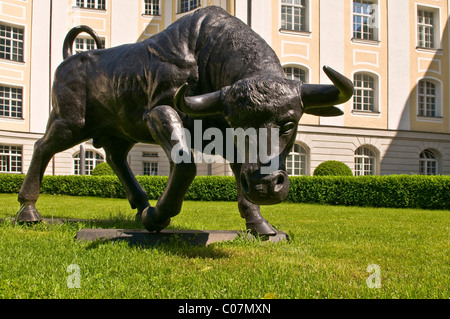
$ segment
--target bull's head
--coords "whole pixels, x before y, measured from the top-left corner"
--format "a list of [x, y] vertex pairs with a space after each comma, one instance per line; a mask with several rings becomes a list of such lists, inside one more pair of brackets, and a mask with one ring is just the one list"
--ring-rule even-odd
[[[175, 95], [175, 107], [187, 115], [194, 117], [200, 117], [214, 115], [223, 115], [230, 127], [243, 129], [254, 128], [259, 135], [264, 127], [265, 132], [269, 132], [267, 142], [272, 155], [271, 161], [265, 162], [258, 157], [256, 161], [245, 161], [242, 165], [240, 176], [241, 186], [245, 197], [250, 201], [259, 205], [277, 204], [287, 197], [289, 189], [289, 179], [285, 169], [285, 161], [296, 140], [298, 124], [301, 117], [304, 113], [319, 116], [338, 116], [343, 115], [342, 111], [334, 106], [348, 101], [353, 95], [353, 83], [343, 75], [328, 67], [324, 67], [324, 71], [335, 85], [317, 85], [305, 84], [283, 78], [266, 76], [240, 80], [231, 86], [212, 93], [189, 97], [185, 97], [186, 85], [182, 86]], [[274, 160], [277, 165], [276, 169], [272, 170], [268, 173], [264, 168], [273, 166]], [[276, 142], [270, 133], [276, 128]], [[259, 137], [252, 140], [259, 141]]]

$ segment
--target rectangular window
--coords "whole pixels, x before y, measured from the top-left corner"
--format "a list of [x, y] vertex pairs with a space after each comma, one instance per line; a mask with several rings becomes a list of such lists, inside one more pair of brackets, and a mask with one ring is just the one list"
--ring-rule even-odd
[[23, 28], [7, 26], [8, 25], [0, 25], [0, 58], [9, 60], [13, 61], [24, 62], [24, 30]]
[[144, 14], [147, 15], [153, 15], [155, 16], [160, 15], [160, 0], [144, 0]]
[[425, 48], [429, 48], [433, 49], [436, 48], [435, 34], [436, 24], [435, 12], [422, 9], [418, 9], [418, 27], [417, 25], [418, 31], [418, 47]]
[[360, 111], [373, 112], [377, 111], [376, 105], [375, 100], [376, 102], [375, 87], [375, 82], [374, 78], [369, 75], [365, 74], [355, 74], [354, 79], [354, 98], [353, 109], [356, 111]]
[[23, 91], [21, 88], [17, 88], [0, 85], [0, 116], [3, 117], [13, 118], [17, 119], [21, 119], [23, 115], [22, 113], [23, 99]]
[[437, 97], [436, 85], [429, 81], [423, 80], [419, 82], [418, 89], [419, 90], [418, 95], [418, 116], [427, 117], [437, 117], [437, 109], [436, 105]]
[[153, 176], [157, 176], [158, 174], [158, 163], [154, 162], [145, 162], [143, 163], [144, 167], [144, 175]]
[[14, 146], [0, 145], [0, 173], [22, 173], [22, 146]]
[[159, 156], [160, 155], [156, 152], [142, 152], [142, 157], [153, 158], [158, 158]]
[[106, 10], [106, 0], [76, 0], [76, 7], [82, 8], [93, 9]]
[[307, 20], [307, 11], [306, 0], [282, 0], [281, 9], [281, 29], [287, 30], [298, 31], [308, 31]]
[[201, 6], [200, 0], [179, 0], [179, 13], [182, 13], [187, 12], [193, 10]]
[[[96, 49], [97, 47], [94, 39], [93, 38], [89, 38], [79, 37], [75, 39], [75, 53], [79, 53], [87, 51]], [[105, 49], [105, 40], [103, 39], [101, 39], [103, 49], [104, 47]]]
[[353, 38], [357, 39], [368, 40], [377, 40], [376, 35], [376, 29], [374, 21], [378, 17], [374, 16], [375, 14], [376, 2], [371, 0], [353, 0]]

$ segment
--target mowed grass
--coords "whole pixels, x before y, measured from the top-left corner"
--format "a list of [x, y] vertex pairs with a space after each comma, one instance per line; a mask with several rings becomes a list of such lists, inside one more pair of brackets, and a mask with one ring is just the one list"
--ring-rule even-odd
[[[192, 246], [176, 241], [156, 246], [134, 246], [122, 241], [110, 242], [81, 242], [74, 239], [78, 230], [84, 228], [143, 228], [140, 224], [134, 222], [134, 213], [126, 200], [42, 195], [37, 206], [44, 217], [90, 219], [90, 222], [74, 222], [62, 224], [40, 224], [33, 226], [20, 226], [4, 220], [0, 225], [0, 298], [188, 298], [241, 299], [278, 298], [282, 299], [325, 298], [449, 298], [450, 276], [450, 212], [404, 209], [382, 209], [294, 204], [283, 204], [262, 208], [263, 215], [277, 228], [289, 234], [290, 242], [269, 243], [258, 240], [238, 240], [202, 247]], [[244, 230], [245, 224], [239, 215], [236, 203], [212, 202], [185, 202], [181, 214], [174, 218], [170, 227], [181, 229], [220, 230]], [[0, 218], [12, 218], [18, 208], [17, 195], [0, 194]], [[366, 281], [373, 282], [368, 266], [374, 264], [380, 267], [381, 288], [369, 288]], [[80, 288], [70, 288], [66, 281], [74, 272], [68, 270], [69, 265], [78, 265]], [[111, 221], [107, 223], [98, 222], [105, 219]]]

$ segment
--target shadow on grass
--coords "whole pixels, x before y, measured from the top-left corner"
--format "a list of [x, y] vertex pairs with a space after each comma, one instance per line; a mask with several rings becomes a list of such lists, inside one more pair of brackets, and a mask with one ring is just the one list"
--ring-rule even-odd
[[[125, 236], [122, 238], [102, 238], [94, 240], [86, 241], [87, 245], [85, 246], [87, 250], [96, 249], [102, 246], [117, 242], [125, 242], [129, 247], [141, 249], [157, 250], [166, 254], [188, 258], [215, 259], [228, 258], [233, 255], [230, 251], [217, 246], [216, 244], [207, 244], [207, 240], [206, 231], [192, 231], [196, 234], [185, 234], [184, 231], [171, 226], [166, 229], [169, 232], [165, 234], [150, 233], [145, 230], [142, 224], [127, 216], [115, 216], [108, 219], [85, 219], [63, 218], [44, 218], [41, 222], [32, 224], [18, 223], [18, 225], [27, 226], [31, 228], [40, 227], [64, 225], [75, 231], [91, 230], [95, 232], [110, 231], [117, 230], [118, 233], [128, 234], [133, 232], [133, 236]], [[8, 223], [14, 227], [16, 223], [14, 218], [0, 219], [0, 223]], [[244, 241], [249, 243], [248, 239], [237, 238], [231, 242], [241, 243]], [[228, 241], [223, 241], [220, 244]]]
[[177, 256], [185, 258], [215, 259], [228, 258], [232, 255], [227, 251], [218, 247], [211, 246], [203, 246], [191, 244], [177, 238], [173, 238], [167, 241], [157, 243], [143, 242], [135, 242], [122, 239], [99, 240], [93, 241], [87, 245], [86, 249], [96, 249], [104, 245], [116, 242], [126, 242], [131, 247], [141, 249], [157, 250], [169, 255]]

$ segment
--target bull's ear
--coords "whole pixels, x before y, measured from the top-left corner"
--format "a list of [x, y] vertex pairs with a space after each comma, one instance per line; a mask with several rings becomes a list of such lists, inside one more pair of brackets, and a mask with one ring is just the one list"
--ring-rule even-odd
[[340, 109], [334, 106], [329, 106], [329, 107], [309, 108], [304, 109], [303, 112], [304, 113], [317, 116], [328, 117], [335, 117], [344, 115], [344, 112]]
[[222, 101], [222, 90], [210, 93], [200, 95], [196, 96], [186, 97], [185, 94], [188, 84], [186, 83], [179, 88], [175, 94], [174, 99], [174, 107], [180, 111], [190, 116], [197, 117], [201, 117], [205, 116], [223, 114], [224, 108]]

